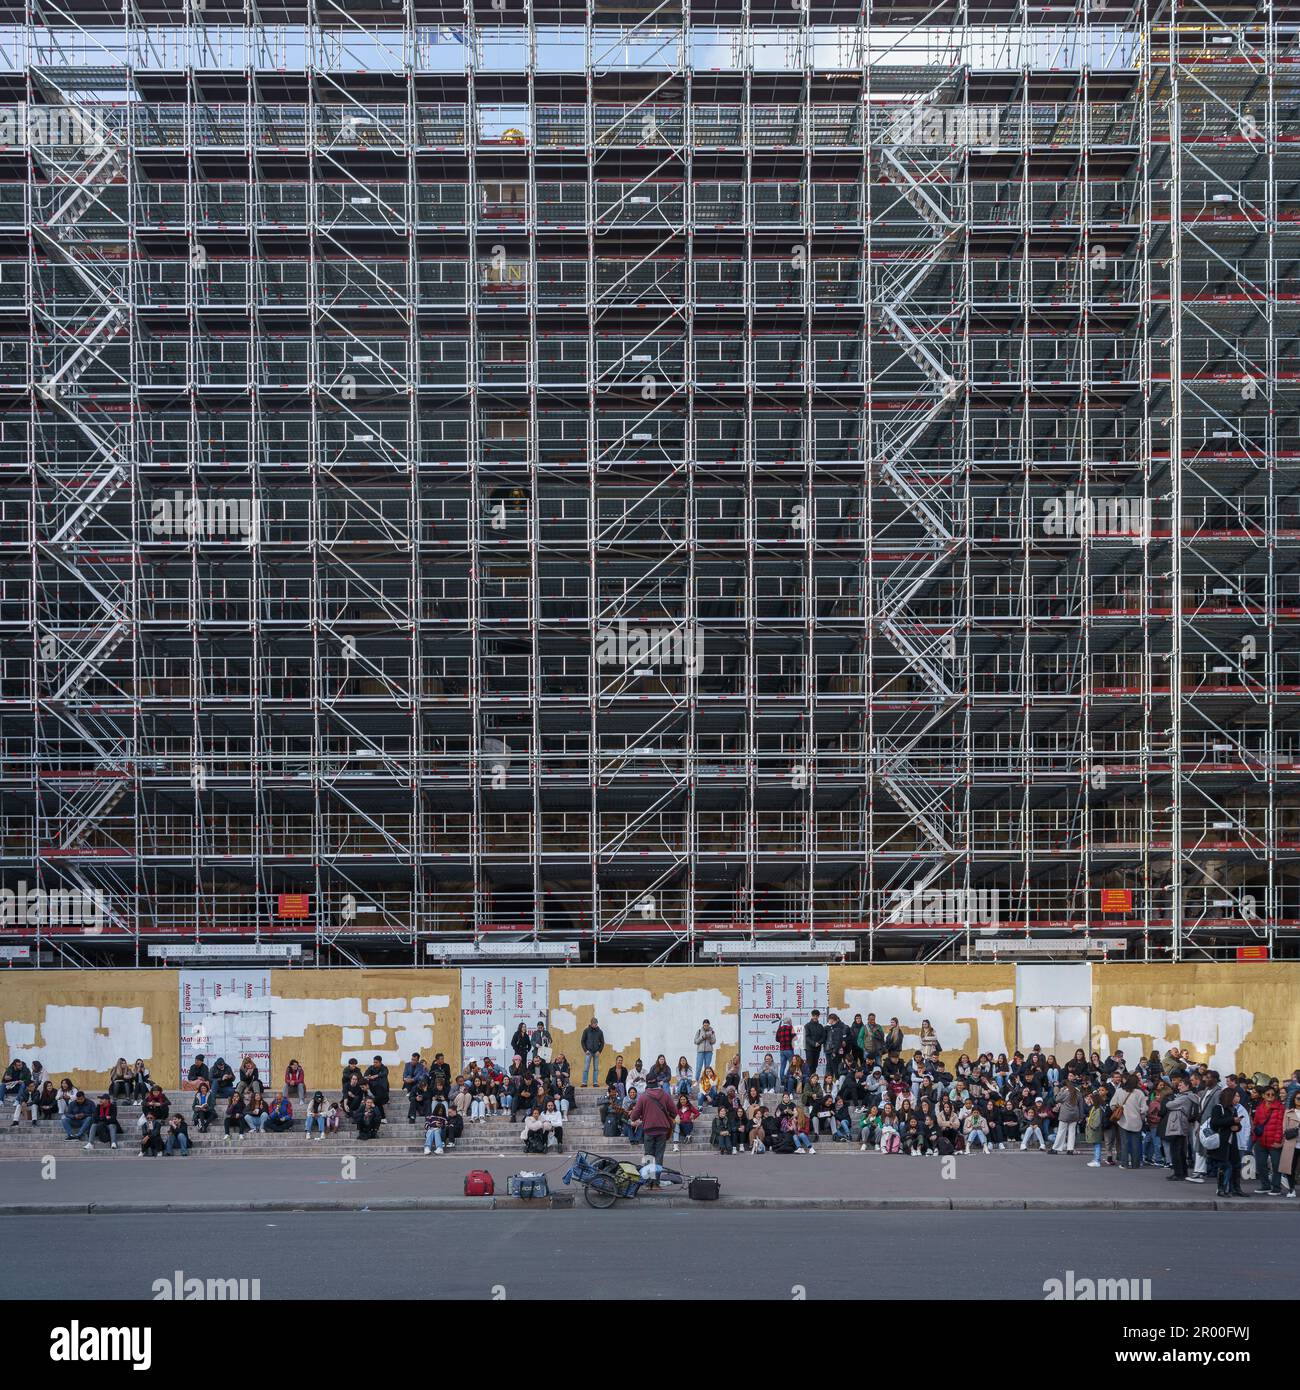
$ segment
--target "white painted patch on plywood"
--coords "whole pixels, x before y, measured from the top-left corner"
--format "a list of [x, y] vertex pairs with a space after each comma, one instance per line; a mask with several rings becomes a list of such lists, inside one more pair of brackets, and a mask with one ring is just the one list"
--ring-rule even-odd
[[[739, 1019], [728, 996], [715, 988], [666, 993], [657, 999], [649, 990], [620, 988], [600, 990], [559, 989], [560, 1006], [551, 1013], [554, 1025], [568, 1032], [580, 1031], [594, 1013], [605, 1036], [607, 1049], [627, 1054], [635, 1041], [647, 1066], [662, 1052], [672, 1066], [682, 1054], [694, 1065], [695, 1055], [694, 1036], [706, 1017], [716, 1032], [719, 1053], [731, 1048], [723, 1062], [733, 1055], [739, 1036]], [[635, 1056], [625, 1058], [630, 1066]]]
[[1165, 1010], [1140, 1006], [1116, 1006], [1111, 1009], [1110, 1026], [1119, 1036], [1116, 1046], [1125, 1053], [1126, 1061], [1132, 1063], [1153, 1049], [1163, 1052], [1171, 1045], [1191, 1049], [1197, 1060], [1206, 1060], [1210, 1067], [1225, 1075], [1237, 1069], [1238, 1051], [1254, 1027], [1254, 1014], [1238, 1006], [1213, 1007], [1195, 1006], [1180, 1010]]
[[890, 1017], [897, 1017], [904, 1033], [904, 1052], [916, 1051], [920, 1046], [919, 1027], [924, 1018], [931, 1022], [944, 1052], [1009, 1053], [1003, 1014], [998, 1006], [1013, 1002], [1013, 990], [960, 991], [924, 986], [885, 986], [867, 989], [845, 989], [843, 1005], [836, 1009], [847, 1022], [858, 1012], [864, 1017], [874, 1012], [881, 1027], [887, 1029]]
[[[4, 1021], [4, 1033], [11, 1050], [17, 1045], [42, 1062], [47, 1072], [54, 1074], [75, 1071], [101, 1072], [110, 1070], [119, 1057], [152, 1059], [154, 1043], [152, 1027], [144, 1022], [143, 1007], [125, 1008], [46, 1004], [40, 1022], [34, 1026], [23, 1021]], [[27, 1040], [15, 1044], [15, 1038]]]
[[[403, 1061], [414, 1051], [431, 1047], [439, 1011], [450, 1008], [450, 995], [426, 995], [409, 1000], [402, 996], [368, 999], [364, 1005], [360, 998], [286, 997], [271, 993], [257, 1000], [257, 1006], [271, 1012], [271, 1038], [278, 1040], [305, 1038], [310, 1028], [335, 1027], [341, 1031], [339, 1063], [344, 1065], [357, 1049], [369, 1047], [389, 1066]], [[227, 1009], [238, 1009], [240, 1001], [232, 999]]]

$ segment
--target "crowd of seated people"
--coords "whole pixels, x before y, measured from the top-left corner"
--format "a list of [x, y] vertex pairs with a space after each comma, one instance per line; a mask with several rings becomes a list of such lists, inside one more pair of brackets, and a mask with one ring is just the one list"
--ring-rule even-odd
[[[648, 1066], [616, 1055], [597, 1108], [604, 1137], [642, 1143], [636, 1103], [649, 1082], [662, 1087], [674, 1107], [673, 1151], [701, 1132], [721, 1154], [815, 1153], [818, 1141], [857, 1147], [858, 1151], [917, 1157], [987, 1153], [1015, 1148], [1048, 1156], [1080, 1154], [1094, 1167], [1165, 1168], [1171, 1181], [1216, 1182], [1223, 1196], [1241, 1196], [1243, 1159], [1254, 1165], [1261, 1193], [1294, 1198], [1300, 1169], [1300, 1070], [1284, 1081], [1262, 1074], [1224, 1076], [1173, 1047], [1128, 1064], [1121, 1050], [1105, 1058], [1079, 1050], [1063, 1064], [1040, 1048], [946, 1062], [933, 1034], [922, 1030], [923, 1047], [904, 1058], [896, 1019], [887, 1031], [859, 1018], [844, 1026], [833, 1013], [800, 1058], [787, 1025], [752, 1074], [734, 1056], [718, 1076], [709, 1057], [697, 1074], [685, 1055], [673, 1067], [662, 1053]], [[200, 1055], [187, 1073], [193, 1092], [188, 1119], [177, 1113], [142, 1061], [115, 1063], [106, 1090], [93, 1099], [64, 1077], [55, 1088], [39, 1063], [12, 1057], [0, 1080], [13, 1124], [58, 1120], [68, 1140], [117, 1147], [124, 1130], [119, 1105], [138, 1107], [135, 1127], [142, 1157], [188, 1153], [194, 1132], [206, 1135], [217, 1123], [228, 1140], [294, 1129], [293, 1089], [302, 1097], [306, 1080], [296, 1060], [286, 1069], [284, 1089], [267, 1095], [255, 1061], [245, 1057], [236, 1073], [220, 1057], [210, 1067]], [[526, 1152], [563, 1151], [566, 1121], [577, 1102], [569, 1064], [541, 1024], [513, 1039], [519, 1049], [504, 1069], [488, 1056], [454, 1075], [441, 1052], [429, 1064], [416, 1052], [402, 1070], [408, 1123], [424, 1129], [424, 1153], [445, 1154], [471, 1126], [497, 1114], [517, 1126]], [[341, 1074], [337, 1101], [316, 1090], [304, 1104], [305, 1133], [318, 1141], [350, 1124], [362, 1141], [380, 1137], [391, 1101], [389, 1071], [378, 1054], [364, 1071], [353, 1057]]]
[[[815, 1153], [815, 1139], [857, 1146], [860, 1151], [923, 1157], [1015, 1150], [1053, 1156], [1091, 1153], [1090, 1167], [1164, 1168], [1170, 1181], [1217, 1182], [1220, 1195], [1241, 1196], [1242, 1159], [1251, 1154], [1261, 1194], [1294, 1198], [1300, 1171], [1300, 1070], [1284, 1082], [1261, 1073], [1225, 1077], [1173, 1047], [1128, 1064], [1121, 1050], [1105, 1058], [1079, 1049], [1063, 1064], [1036, 1046], [1027, 1053], [961, 1055], [949, 1070], [936, 1044], [903, 1060], [895, 1038], [874, 1036], [858, 1019], [846, 1045], [833, 1052], [823, 1071], [811, 1049], [803, 1060], [783, 1046], [779, 1071], [769, 1054], [752, 1076], [734, 1057], [720, 1080], [709, 1068], [689, 1087], [678, 1073], [679, 1100], [693, 1094], [701, 1112], [710, 1111], [710, 1144], [724, 1154]], [[618, 1060], [601, 1107], [606, 1134], [638, 1138], [627, 1124], [641, 1063], [628, 1073]]]

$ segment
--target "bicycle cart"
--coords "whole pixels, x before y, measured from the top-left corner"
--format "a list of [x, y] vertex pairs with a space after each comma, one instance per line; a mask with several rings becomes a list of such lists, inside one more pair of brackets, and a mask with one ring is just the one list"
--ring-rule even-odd
[[[604, 1209], [613, 1205], [616, 1200], [635, 1198], [650, 1180], [643, 1175], [642, 1168], [631, 1161], [579, 1151], [575, 1154], [573, 1164], [562, 1177], [565, 1184], [575, 1181], [583, 1185], [586, 1203], [595, 1208]], [[655, 1181], [662, 1186], [686, 1186], [689, 1180], [682, 1172], [659, 1167]]]

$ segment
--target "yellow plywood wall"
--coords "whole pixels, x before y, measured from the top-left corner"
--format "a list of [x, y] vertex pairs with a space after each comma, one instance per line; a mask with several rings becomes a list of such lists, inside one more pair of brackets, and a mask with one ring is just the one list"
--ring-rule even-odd
[[927, 1018], [936, 1031], [945, 1060], [951, 1064], [965, 1051], [973, 1057], [984, 1051], [1012, 1053], [1015, 1043], [1015, 967], [995, 965], [949, 966], [936, 965], [832, 966], [829, 972], [829, 1005], [848, 1023], [858, 1012], [865, 1018], [874, 1011], [881, 1027], [888, 1030], [890, 1017], [897, 1017], [904, 1032], [905, 1055], [918, 1048], [920, 1023]]
[[1234, 963], [1228, 964], [1094, 965], [1092, 1025], [1094, 1046], [1103, 1053], [1120, 1047], [1130, 1062], [1156, 1048], [1163, 1053], [1171, 1043], [1189, 1049], [1195, 1059], [1205, 1061], [1223, 1074], [1262, 1071], [1285, 1077], [1300, 1064], [1300, 963]]
[[[1300, 1062], [1300, 963], [1209, 964], [1093, 966], [1092, 1043], [1103, 1052], [1122, 1046], [1128, 1058], [1176, 1043], [1221, 1070], [1289, 1074]], [[290, 1057], [303, 1063], [310, 1087], [336, 1088], [343, 1060], [356, 1055], [365, 1066], [377, 1052], [394, 1071], [416, 1049], [428, 1059], [440, 1050], [454, 1066], [460, 1050], [460, 971], [453, 969], [271, 970], [272, 1082], [277, 1084]], [[102, 1089], [116, 1057], [144, 1057], [154, 1075], [172, 1087], [179, 1081], [179, 973], [174, 970], [10, 970], [0, 973], [0, 1017], [4, 1032], [4, 1058], [40, 1059], [55, 1080], [68, 1074], [79, 1086]], [[638, 1055], [648, 1064], [662, 1051], [673, 1065], [682, 1053], [694, 1064], [694, 1031], [707, 1016], [718, 1034], [718, 1061], [723, 1064], [738, 1051], [738, 970], [710, 967], [570, 967], [549, 972], [550, 1020], [557, 1048], [581, 1067], [580, 1033], [594, 1012], [606, 1035], [605, 1068], [621, 1050], [630, 1066]], [[962, 1052], [1011, 1052], [1015, 1044], [1015, 970], [1011, 965], [927, 966], [834, 966], [829, 969], [829, 1005], [846, 1019], [874, 1011], [883, 1027], [897, 1015], [909, 1049], [916, 1046], [921, 1018], [931, 1019], [949, 1064]]]
[[336, 1090], [344, 1062], [354, 1055], [364, 1071], [378, 1053], [389, 1068], [394, 1090], [400, 1080], [400, 1067], [417, 1050], [429, 1061], [440, 1050], [454, 1067], [460, 1044], [460, 973], [456, 969], [271, 970], [272, 1057], [273, 1083], [278, 1085], [291, 1058], [301, 1062], [310, 1089]]
[[661, 1052], [674, 1067], [682, 1054], [695, 1066], [693, 1039], [704, 1018], [709, 1019], [718, 1038], [717, 1055], [724, 1062], [736, 1055], [739, 1036], [738, 975], [734, 967], [689, 967], [564, 969], [550, 971], [550, 1026], [557, 1051], [563, 1051], [577, 1072], [581, 1070], [580, 1036], [594, 1014], [607, 1040], [602, 1065], [606, 1070], [620, 1052], [630, 1068], [639, 1056], [648, 1067]]
[[179, 1052], [178, 972], [171, 970], [10, 970], [0, 973], [0, 1020], [3, 1024], [5, 1063], [17, 1056], [29, 1064], [38, 1059], [56, 1085], [66, 1075], [79, 1087], [101, 1092], [118, 1057], [145, 1060], [152, 1075], [170, 1081], [177, 1073]]

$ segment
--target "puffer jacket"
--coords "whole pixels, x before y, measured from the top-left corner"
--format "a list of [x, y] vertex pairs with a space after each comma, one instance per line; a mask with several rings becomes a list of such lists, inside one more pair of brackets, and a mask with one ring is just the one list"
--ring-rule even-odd
[[1283, 1141], [1283, 1119], [1285, 1112], [1280, 1102], [1265, 1100], [1258, 1106], [1252, 1118], [1252, 1133], [1256, 1142], [1265, 1148], [1281, 1148]]

